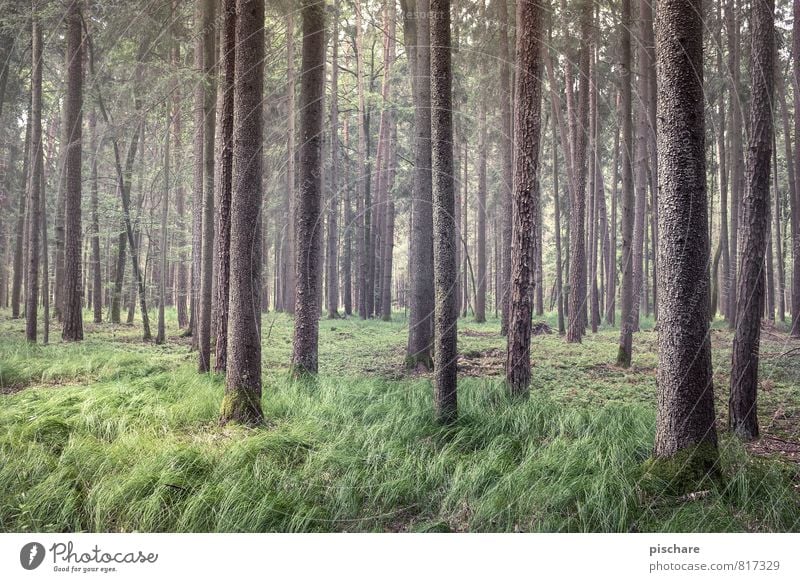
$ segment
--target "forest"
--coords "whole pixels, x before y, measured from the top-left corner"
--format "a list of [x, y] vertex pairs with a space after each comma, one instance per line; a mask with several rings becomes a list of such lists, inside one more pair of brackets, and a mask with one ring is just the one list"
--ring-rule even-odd
[[0, 532], [800, 532], [800, 0], [0, 0]]

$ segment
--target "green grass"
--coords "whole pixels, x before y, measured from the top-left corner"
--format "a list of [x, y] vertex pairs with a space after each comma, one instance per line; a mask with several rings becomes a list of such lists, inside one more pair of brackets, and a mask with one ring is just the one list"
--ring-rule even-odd
[[[534, 337], [533, 396], [524, 404], [509, 401], [500, 382], [504, 343], [495, 320], [483, 325], [460, 321], [461, 379], [459, 385], [459, 422], [446, 429], [433, 424], [430, 377], [407, 375], [402, 367], [407, 328], [401, 314], [391, 323], [349, 320], [321, 321], [320, 376], [317, 382], [290, 382], [291, 321], [284, 315], [264, 315], [264, 411], [270, 425], [257, 429], [217, 426], [224, 379], [195, 373], [195, 356], [178, 333], [170, 312], [170, 340], [165, 347], [140, 343], [138, 326], [87, 325], [87, 340], [80, 344], [25, 345], [21, 322], [1, 313], [0, 324], [0, 389], [13, 393], [0, 396], [0, 531], [800, 531], [800, 475], [796, 464], [753, 455], [724, 434], [725, 362], [730, 335], [725, 329], [714, 330], [722, 479], [691, 500], [644, 479], [642, 467], [652, 448], [655, 419], [655, 332], [643, 331], [634, 338], [634, 368], [627, 371], [612, 367], [618, 331], [605, 328], [579, 345], [568, 345], [556, 334]], [[798, 366], [766, 357], [762, 373], [770, 389], [761, 393], [762, 421], [775, 434], [790, 438], [800, 405]], [[766, 345], [765, 353], [780, 351], [779, 345]], [[770, 419], [779, 409], [787, 421]]]

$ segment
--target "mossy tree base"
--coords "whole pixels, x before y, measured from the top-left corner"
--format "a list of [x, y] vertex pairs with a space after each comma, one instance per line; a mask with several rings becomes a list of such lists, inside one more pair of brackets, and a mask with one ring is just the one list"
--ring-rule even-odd
[[240, 390], [226, 391], [222, 402], [220, 416], [220, 425], [225, 425], [231, 423], [236, 423], [248, 426], [258, 426], [264, 424], [264, 417], [259, 398], [248, 392]]
[[407, 370], [422, 371], [432, 371], [434, 367], [433, 364], [433, 360], [430, 353], [425, 354], [407, 355], [405, 359], [405, 365]]
[[664, 457], [654, 456], [647, 460], [642, 466], [643, 474], [642, 483], [645, 489], [654, 494], [670, 494], [681, 495], [707, 488], [712, 482], [721, 478], [717, 446], [710, 443], [702, 443], [681, 450], [670, 456]]

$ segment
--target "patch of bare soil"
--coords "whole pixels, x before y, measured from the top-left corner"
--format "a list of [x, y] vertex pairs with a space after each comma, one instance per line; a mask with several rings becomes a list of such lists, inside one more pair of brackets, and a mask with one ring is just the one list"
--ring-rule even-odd
[[497, 348], [493, 348], [485, 351], [471, 350], [466, 351], [459, 355], [457, 365], [458, 373], [463, 376], [478, 377], [497, 375], [501, 375], [505, 369], [506, 355], [505, 351]]
[[767, 457], [778, 457], [791, 462], [800, 464], [800, 442], [794, 442], [769, 435], [764, 435], [758, 440], [746, 445], [748, 452], [755, 455]]

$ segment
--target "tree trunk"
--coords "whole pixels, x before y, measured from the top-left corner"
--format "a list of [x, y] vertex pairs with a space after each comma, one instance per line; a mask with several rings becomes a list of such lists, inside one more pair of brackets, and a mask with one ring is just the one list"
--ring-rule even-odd
[[221, 6], [223, 19], [221, 68], [219, 76], [220, 90], [222, 94], [219, 131], [220, 148], [217, 181], [217, 230], [214, 241], [216, 262], [217, 288], [215, 307], [217, 318], [214, 371], [219, 373], [226, 369], [227, 355], [227, 342], [230, 266], [230, 212], [232, 191], [233, 133], [236, 36], [236, 11], [235, 0], [226, 0]]
[[439, 423], [450, 424], [457, 419], [457, 282], [458, 272], [455, 212], [455, 189], [453, 167], [452, 69], [451, 64], [450, 0], [431, 0], [429, 13], [430, 35], [430, 65], [431, 123], [434, 247], [435, 322], [434, 371], [434, 397], [435, 417]]
[[325, 42], [325, 6], [315, 0], [303, 0], [302, 11], [302, 26], [303, 30], [300, 110], [301, 114], [300, 127], [300, 179], [295, 208], [296, 250], [296, 295], [292, 363], [295, 375], [316, 374], [318, 370], [319, 298], [318, 294], [321, 241], [320, 217], [322, 188], [322, 148]]
[[[381, 317], [383, 321], [391, 321], [392, 307], [392, 295], [391, 291], [393, 260], [395, 211], [393, 188], [395, 175], [397, 132], [396, 122], [393, 110], [386, 111], [388, 127], [387, 132], [386, 166], [383, 187], [383, 200], [385, 205], [384, 224], [382, 243], [382, 252]], [[391, 73], [394, 65], [396, 48], [395, 40], [396, 32], [396, 6], [394, 0], [388, 0], [386, 7], [386, 26], [387, 24], [384, 92], [384, 107], [387, 107], [386, 100], [391, 101]]]
[[91, 208], [92, 258], [92, 266], [93, 278], [92, 291], [93, 319], [94, 323], [102, 323], [102, 283], [99, 224], [98, 179], [98, 166], [97, 162], [100, 150], [97, 140], [96, 123], [96, 109], [92, 108], [89, 114], [90, 146], [91, 152], [90, 184], [91, 192]]
[[776, 291], [777, 297], [776, 305], [778, 313], [778, 318], [781, 322], [785, 322], [785, 266], [783, 250], [783, 239], [781, 225], [781, 198], [778, 175], [777, 150], [777, 143], [776, 132], [773, 128], [773, 153], [772, 157], [773, 165], [774, 189], [774, 212], [773, 216], [774, 244], [777, 268], [777, 287]]
[[[794, 180], [793, 194], [791, 198], [794, 202], [791, 212], [791, 228], [793, 255], [792, 301], [791, 302], [792, 314], [791, 337], [800, 337], [800, 163], [795, 159], [794, 174], [790, 179], [790, 187]], [[800, 60], [798, 56], [800, 49], [800, 0], [793, 0], [793, 52], [794, 58], [792, 59], [794, 82], [794, 116], [795, 126], [794, 137], [795, 157], [800, 149], [800, 88]], [[788, 154], [790, 140], [788, 132], [785, 132], [785, 140]], [[788, 166], [790, 173], [792, 166]]]
[[62, 311], [63, 318], [62, 339], [66, 341], [79, 341], [83, 339], [82, 302], [82, 242], [81, 209], [82, 185], [81, 174], [82, 132], [83, 113], [82, 115], [83, 41], [81, 6], [80, 0], [70, 0], [65, 17], [67, 25], [66, 39], [67, 43], [67, 83], [65, 101], [65, 134], [68, 138], [65, 160], [66, 188], [65, 194], [64, 269]]
[[[728, 313], [727, 304], [729, 293], [730, 271], [730, 253], [728, 227], [728, 172], [725, 133], [726, 122], [725, 107], [725, 88], [723, 84], [718, 97], [718, 128], [716, 134], [719, 171], [718, 175], [720, 194], [720, 235], [719, 246], [721, 254], [722, 274], [712, 283], [721, 282], [718, 306], [726, 317]], [[721, 38], [722, 24], [722, 2], [717, 5], [717, 17], [720, 22], [715, 39], [717, 50], [717, 57], [716, 61], [718, 70], [723, 72], [723, 51]], [[717, 313], [712, 313], [713, 318]]]
[[508, 13], [506, 0], [496, 0], [499, 31], [500, 86], [499, 90], [501, 125], [500, 146], [501, 154], [500, 193], [499, 197], [502, 216], [502, 230], [500, 254], [501, 260], [500, 279], [501, 335], [507, 335], [508, 331], [510, 310], [509, 304], [511, 279], [512, 209], [513, 164], [512, 123], [512, 89], [510, 68], [511, 60], [508, 37]]
[[28, 199], [26, 195], [29, 184], [29, 165], [31, 146], [31, 106], [29, 100], [27, 116], [25, 139], [23, 150], [23, 167], [22, 178], [19, 188], [19, 193], [17, 213], [17, 220], [15, 230], [15, 246], [13, 262], [13, 274], [11, 296], [12, 319], [20, 318], [20, 304], [22, 296], [23, 271], [27, 266], [23, 267], [25, 254], [26, 230], [25, 225], [27, 220], [26, 204]]
[[429, 0], [401, 0], [404, 14], [404, 34], [409, 61], [409, 69], [417, 74], [412, 76], [412, 91], [414, 95], [414, 169], [410, 242], [410, 271], [411, 281], [408, 343], [406, 361], [407, 368], [432, 369], [431, 346], [433, 338], [434, 292], [433, 254], [433, 222], [431, 168], [431, 92], [429, 23], [426, 18], [419, 18], [416, 14], [427, 14], [429, 10]]
[[[186, 227], [185, 222], [185, 192], [182, 180], [177, 180], [175, 186], [176, 244], [178, 251], [176, 270], [175, 295], [178, 325], [181, 328], [186, 328], [189, 323], [189, 319], [187, 303], [187, 294], [188, 276], [186, 263], [185, 240]], [[173, 128], [174, 150], [176, 157], [176, 162], [180, 162], [183, 153], [182, 142], [182, 119], [181, 115], [182, 103], [182, 96], [180, 90], [180, 83], [176, 83], [173, 96]], [[177, 70], [181, 66], [180, 47], [180, 42], [174, 42], [171, 53], [172, 67]], [[180, 0], [173, 0], [173, 11], [178, 11]], [[177, 19], [174, 26], [178, 26]], [[191, 333], [191, 327], [187, 330]]]
[[[660, 193], [659, 200], [659, 337], [658, 400], [654, 454], [657, 464], [676, 467], [680, 474], [691, 477], [712, 471], [717, 461], [717, 451], [710, 344], [707, 313], [709, 292], [708, 261], [708, 237], [704, 135], [703, 63], [702, 59], [703, 19], [700, 0], [658, 0], [656, 7], [656, 66], [659, 79], [657, 105], [659, 122], [657, 136]], [[668, 475], [672, 483], [680, 475]]]
[[632, 337], [634, 322], [633, 310], [635, 297], [634, 286], [634, 243], [633, 239], [634, 229], [634, 189], [631, 156], [634, 146], [633, 140], [631, 107], [632, 103], [631, 78], [631, 45], [630, 41], [631, 9], [630, 0], [623, 0], [621, 29], [621, 63], [622, 87], [621, 92], [622, 114], [622, 139], [621, 150], [622, 180], [622, 272], [620, 337], [617, 364], [624, 367], [630, 367], [632, 352]]
[[198, 369], [200, 373], [209, 372], [211, 365], [210, 361], [212, 324], [212, 298], [214, 235], [214, 169], [215, 147], [215, 63], [216, 59], [215, 38], [215, 0], [197, 0], [202, 3], [202, 12], [203, 50], [203, 123], [203, 182], [201, 196], [201, 244], [200, 283], [198, 302]]
[[338, 268], [338, 228], [339, 170], [338, 93], [338, 65], [339, 27], [339, 0], [335, 0], [334, 5], [331, 68], [330, 145], [331, 149], [330, 196], [327, 221], [326, 268], [326, 281], [328, 318], [335, 319], [339, 317], [338, 309], [339, 299]]
[[[552, 163], [553, 179], [554, 215], [554, 231], [556, 251], [556, 297], [557, 311], [558, 331], [562, 336], [565, 332], [563, 288], [562, 265], [561, 231], [561, 227], [559, 189], [558, 166], [558, 155], [556, 133], [556, 121], [554, 115], [552, 143], [553, 155]], [[552, 102], [552, 92], [551, 95], [551, 106], [555, 109], [558, 105]]]
[[475, 304], [475, 322], [482, 323], [486, 321], [487, 270], [486, 233], [487, 179], [487, 142], [486, 97], [483, 93], [480, 98], [479, 109], [479, 118], [478, 153], [479, 157], [478, 168], [477, 215], [477, 292]]
[[168, 269], [167, 238], [167, 229], [169, 206], [170, 172], [170, 132], [171, 128], [170, 117], [170, 104], [167, 102], [165, 110], [166, 124], [164, 137], [163, 168], [163, 196], [161, 204], [160, 246], [160, 263], [159, 292], [159, 301], [156, 344], [164, 344], [166, 340], [165, 321], [166, 283]]
[[283, 292], [283, 310], [289, 313], [294, 313], [296, 295], [295, 264], [296, 260], [295, 205], [296, 187], [295, 183], [296, 171], [296, 128], [295, 75], [295, 39], [294, 8], [287, 13], [287, 99], [288, 103], [287, 126], [287, 190], [285, 199], [286, 231], [283, 256], [284, 261]]
[[42, 134], [41, 118], [42, 114], [42, 81], [43, 51], [42, 32], [38, 17], [38, 6], [34, 1], [32, 24], [32, 46], [31, 53], [32, 59], [31, 82], [31, 141], [30, 145], [31, 163], [28, 190], [28, 219], [29, 223], [27, 247], [28, 255], [25, 315], [26, 313], [26, 338], [28, 342], [35, 343], [37, 338], [37, 317], [39, 282], [39, 266], [41, 211], [41, 194], [43, 167]]
[[741, 267], [738, 282], [738, 299], [735, 318], [737, 322], [733, 345], [729, 410], [729, 427], [741, 439], [749, 440], [758, 437], [757, 400], [760, 335], [764, 295], [763, 267], [769, 232], [769, 191], [773, 125], [772, 118], [774, 71], [774, 0], [753, 3], [751, 10], [751, 32], [750, 73], [751, 81], [750, 126], [746, 177], [747, 183], [741, 207]]
[[536, 186], [541, 125], [540, 113], [542, 64], [541, 59], [541, 42], [545, 7], [531, 2], [519, 2], [517, 6], [517, 21], [519, 28], [517, 36], [516, 55], [518, 70], [515, 82], [515, 98], [514, 141], [515, 145], [513, 191], [513, 220], [511, 254], [512, 272], [506, 372], [506, 380], [512, 396], [527, 396], [530, 387], [531, 365], [530, 349], [534, 290], [534, 261], [539, 227], [540, 202]]
[[221, 408], [220, 423], [236, 422], [251, 425], [263, 423], [261, 400], [261, 317], [259, 305], [260, 287], [260, 216], [262, 199], [263, 119], [264, 7], [264, 0], [236, 0], [236, 49], [234, 102], [233, 167], [231, 212], [230, 272], [227, 363], [225, 393]]

